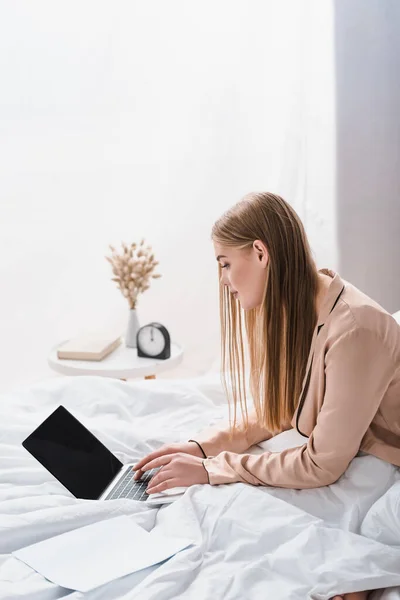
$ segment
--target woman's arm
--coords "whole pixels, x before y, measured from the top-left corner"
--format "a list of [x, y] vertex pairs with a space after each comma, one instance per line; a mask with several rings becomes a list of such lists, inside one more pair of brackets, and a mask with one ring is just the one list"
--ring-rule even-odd
[[[343, 474], [359, 450], [362, 439], [367, 431], [376, 413], [393, 376], [396, 368], [393, 360], [387, 349], [374, 332], [364, 328], [359, 328], [350, 331], [337, 340], [326, 353], [325, 362], [325, 392], [323, 404], [317, 418], [316, 424], [306, 444], [300, 447], [290, 448], [280, 452], [266, 452], [260, 455], [237, 454], [232, 451], [223, 451], [215, 457], [204, 459], [203, 464], [208, 472], [211, 485], [241, 481], [256, 485], [269, 485], [293, 489], [312, 488], [332, 484]], [[225, 439], [216, 437], [217, 443], [211, 444], [207, 449], [217, 450], [221, 447], [219, 441]], [[253, 440], [260, 439], [256, 428]], [[236, 447], [244, 448], [244, 441]]]
[[[248, 428], [246, 432], [242, 422], [230, 441], [229, 432], [229, 427], [224, 429], [210, 428], [194, 436], [193, 440], [199, 443], [206, 457], [213, 457], [224, 451], [239, 453], [243, 453], [252, 446], [262, 441], [267, 440], [277, 434], [272, 434], [269, 430], [259, 424], [256, 415], [254, 408], [248, 415]], [[281, 431], [292, 428], [289, 422], [286, 426], [282, 427]]]

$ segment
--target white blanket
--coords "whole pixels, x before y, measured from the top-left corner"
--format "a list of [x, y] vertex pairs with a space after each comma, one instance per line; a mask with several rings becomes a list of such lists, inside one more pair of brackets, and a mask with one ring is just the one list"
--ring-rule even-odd
[[[400, 600], [400, 567], [400, 469], [370, 456], [357, 456], [339, 481], [328, 487], [310, 490], [292, 490], [270, 487], [255, 487], [240, 483], [219, 486], [199, 485], [190, 487], [183, 497], [172, 504], [156, 507], [124, 499], [103, 502], [76, 499], [21, 446], [21, 441], [60, 404], [72, 411], [122, 462], [135, 461], [167, 441], [185, 441], [209, 425], [225, 424], [228, 414], [218, 378], [185, 380], [139, 380], [129, 383], [98, 377], [54, 378], [0, 397], [0, 599], [43, 600], [57, 598], [101, 600], [165, 600], [181, 598], [188, 600], [270, 598], [276, 600], [327, 600], [335, 594], [366, 589], [390, 588], [372, 595], [373, 600]], [[130, 515], [135, 522], [149, 531], [155, 527], [171, 536], [191, 537], [197, 543], [162, 564], [114, 581], [85, 594], [61, 588], [43, 578], [10, 554], [14, 550], [52, 536], [121, 514]], [[280, 442], [285, 447], [300, 443], [290, 431], [251, 451], [278, 450], [272, 445]]]

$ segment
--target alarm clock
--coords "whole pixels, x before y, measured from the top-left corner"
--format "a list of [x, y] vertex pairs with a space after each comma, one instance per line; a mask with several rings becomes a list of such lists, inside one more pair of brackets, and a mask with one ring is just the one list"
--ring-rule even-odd
[[138, 357], [153, 358], [164, 360], [170, 358], [171, 352], [171, 348], [170, 335], [166, 327], [154, 321], [139, 328], [136, 338], [137, 352]]

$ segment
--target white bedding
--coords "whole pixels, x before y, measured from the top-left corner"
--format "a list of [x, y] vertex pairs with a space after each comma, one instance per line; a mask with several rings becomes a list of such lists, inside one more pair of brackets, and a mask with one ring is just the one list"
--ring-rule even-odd
[[[400, 469], [370, 456], [357, 456], [339, 481], [330, 486], [312, 490], [291, 490], [269, 487], [255, 487], [240, 483], [219, 486], [199, 485], [189, 488], [183, 497], [172, 504], [156, 507], [123, 499], [104, 502], [76, 499], [21, 447], [21, 441], [61, 403], [69, 409], [123, 462], [135, 461], [166, 441], [185, 441], [210, 424], [224, 424], [228, 414], [218, 375], [189, 380], [156, 380], [125, 382], [98, 377], [57, 378], [0, 396], [0, 599], [45, 600], [59, 598], [101, 600], [155, 599], [218, 600], [269, 598], [276, 600], [327, 600], [335, 594], [365, 589], [393, 588], [372, 595], [373, 600], [400, 600]], [[61, 588], [43, 578], [10, 554], [13, 550], [73, 529], [121, 514], [130, 515], [135, 522], [149, 531], [154, 527], [172, 536], [191, 536], [195, 544], [162, 564], [114, 581], [86, 594]], [[303, 440], [294, 432], [289, 432], [252, 449], [256, 452], [279, 449], [272, 444], [297, 445]]]

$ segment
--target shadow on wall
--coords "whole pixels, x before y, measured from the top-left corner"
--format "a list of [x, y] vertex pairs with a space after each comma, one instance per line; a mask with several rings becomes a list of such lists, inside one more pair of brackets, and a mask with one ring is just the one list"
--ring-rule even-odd
[[336, 0], [334, 4], [335, 16], [336, 119], [337, 126], [336, 157], [337, 183], [336, 187], [337, 227], [340, 274], [375, 300], [391, 313], [400, 309], [400, 60], [400, 3], [396, 0], [355, 0], [351, 2]]

